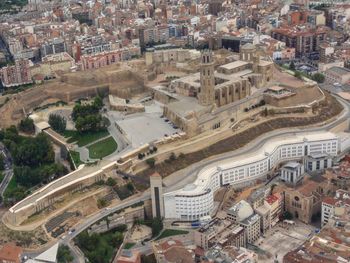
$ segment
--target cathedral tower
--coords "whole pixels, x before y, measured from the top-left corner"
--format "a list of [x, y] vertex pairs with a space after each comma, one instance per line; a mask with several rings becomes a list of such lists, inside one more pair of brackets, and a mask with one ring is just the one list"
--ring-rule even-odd
[[214, 104], [215, 102], [215, 85], [214, 68], [214, 64], [212, 56], [212, 52], [209, 50], [204, 50], [206, 51], [202, 51], [201, 56], [200, 77], [200, 83], [201, 85], [198, 96], [199, 104], [205, 106], [210, 106]]

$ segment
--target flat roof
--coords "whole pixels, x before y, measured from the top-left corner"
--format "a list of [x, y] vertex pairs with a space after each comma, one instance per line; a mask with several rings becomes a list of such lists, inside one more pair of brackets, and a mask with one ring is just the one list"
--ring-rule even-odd
[[302, 143], [306, 140], [309, 141], [317, 141], [335, 139], [339, 138], [333, 133], [329, 132], [317, 132], [313, 133], [308, 133], [298, 134], [293, 136], [289, 135], [279, 136], [273, 139], [268, 141], [258, 149], [249, 153], [233, 157], [225, 158], [224, 160], [215, 162], [208, 165], [203, 168], [199, 171], [196, 179], [193, 183], [196, 187], [191, 191], [184, 191], [184, 188], [174, 191], [166, 193], [165, 195], [190, 195], [203, 194], [207, 189], [211, 189], [210, 178], [213, 174], [221, 172], [223, 170], [231, 169], [233, 167], [240, 167], [256, 162], [260, 161], [266, 158], [266, 154], [272, 153], [278, 146], [287, 144]]
[[220, 68], [228, 69], [228, 70], [236, 68], [244, 65], [248, 65], [249, 63], [245, 61], [237, 60], [239, 61], [230, 62], [232, 63], [225, 64], [219, 67]]
[[342, 67], [332, 67], [328, 70], [331, 71], [332, 71], [338, 74], [344, 75], [346, 74], [350, 74], [350, 70], [346, 68]]
[[279, 86], [274, 86], [266, 88], [269, 90], [275, 91], [279, 91], [286, 90], [286, 88]]

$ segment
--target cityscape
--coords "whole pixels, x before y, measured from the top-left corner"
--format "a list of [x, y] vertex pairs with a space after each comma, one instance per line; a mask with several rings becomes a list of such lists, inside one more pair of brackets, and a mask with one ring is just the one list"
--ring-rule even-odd
[[350, 263], [350, 1], [343, 0], [0, 0], [0, 263], [294, 263]]

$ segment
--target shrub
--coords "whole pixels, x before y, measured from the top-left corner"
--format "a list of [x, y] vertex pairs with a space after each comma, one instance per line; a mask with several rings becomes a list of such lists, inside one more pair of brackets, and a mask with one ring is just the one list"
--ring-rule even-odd
[[146, 160], [146, 162], [149, 166], [150, 168], [154, 168], [155, 166], [155, 159], [154, 158], [150, 158]]

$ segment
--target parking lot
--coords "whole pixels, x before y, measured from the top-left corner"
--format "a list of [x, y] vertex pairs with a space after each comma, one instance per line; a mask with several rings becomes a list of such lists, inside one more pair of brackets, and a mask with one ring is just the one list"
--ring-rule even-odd
[[283, 257], [286, 253], [295, 249], [305, 242], [315, 231], [315, 227], [305, 224], [301, 222], [296, 222], [295, 226], [282, 227], [281, 223], [276, 227], [275, 227], [265, 235], [265, 238], [262, 237], [254, 244], [262, 250], [271, 253], [271, 257], [264, 259], [259, 257], [259, 262], [273, 262], [272, 260], [277, 255], [278, 262], [283, 262]]
[[134, 148], [138, 147], [145, 144], [171, 135], [181, 130], [174, 128], [174, 126], [162, 116], [162, 109], [158, 106], [153, 103], [150, 107], [146, 106], [146, 112], [142, 113], [137, 113], [129, 115], [122, 115], [117, 112], [109, 112], [109, 117], [110, 115], [124, 132], [127, 138], [131, 143]]

